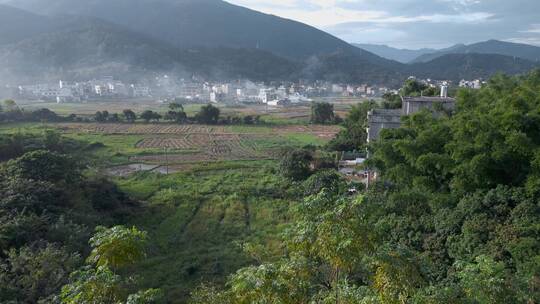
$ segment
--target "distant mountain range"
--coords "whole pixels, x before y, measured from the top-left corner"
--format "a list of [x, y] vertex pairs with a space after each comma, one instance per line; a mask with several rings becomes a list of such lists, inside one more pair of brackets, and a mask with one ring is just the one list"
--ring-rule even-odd
[[[412, 64], [401, 63], [412, 57], [415, 51], [407, 50], [393, 50], [387, 47], [369, 48], [370, 51], [349, 44], [326, 33], [301, 23], [261, 13], [217, 0], [1, 0], [17, 7], [0, 5], [0, 17], [4, 26], [0, 28], [0, 79], [86, 78], [107, 75], [123, 78], [166, 72], [189, 75], [195, 74], [212, 79], [247, 78], [258, 81], [307, 79], [373, 83], [397, 86], [410, 75], [420, 75], [436, 79], [485, 78], [497, 71], [512, 73], [523, 73], [535, 66], [535, 62], [490, 54], [459, 56], [442, 53], [431, 61]], [[423, 53], [420, 57], [436, 53]], [[417, 52], [433, 51], [425, 49]], [[387, 53], [381, 55], [383, 48]]]
[[353, 43], [352, 45], [362, 49], [366, 50], [384, 58], [397, 61], [403, 63], [408, 63], [412, 61], [422, 55], [437, 52], [438, 50], [434, 49], [426, 48], [415, 50], [394, 48], [386, 45], [368, 44]]
[[537, 63], [524, 59], [496, 54], [483, 54], [472, 53], [468, 54], [448, 54], [440, 56], [431, 61], [424, 63], [417, 63], [409, 65], [410, 69], [410, 74], [423, 78], [446, 79], [457, 81], [461, 79], [485, 79], [492, 75], [499, 72], [503, 72], [509, 74], [519, 74], [540, 67]]
[[420, 62], [428, 62], [444, 55], [449, 54], [469, 54], [473, 53], [482, 54], [495, 54], [513, 57], [516, 57], [536, 62], [540, 61], [540, 47], [533, 46], [525, 44], [513, 43], [495, 40], [491, 40], [468, 45], [458, 45], [451, 48], [421, 55], [412, 61], [413, 63]]

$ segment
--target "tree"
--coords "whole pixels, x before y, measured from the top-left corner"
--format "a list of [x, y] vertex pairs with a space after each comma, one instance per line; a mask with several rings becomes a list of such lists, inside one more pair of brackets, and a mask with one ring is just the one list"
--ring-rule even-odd
[[169, 106], [168, 106], [171, 111], [179, 111], [183, 112], [184, 110], [184, 109], [183, 105], [179, 103], [173, 102], [174, 103], [170, 103]]
[[59, 121], [60, 117], [54, 112], [48, 109], [44, 108], [31, 112], [31, 114], [32, 120], [37, 121], [45, 121], [52, 122]]
[[139, 116], [147, 123], [152, 120], [157, 121], [158, 121], [163, 117], [158, 113], [154, 112], [150, 110], [146, 110]]
[[10, 160], [5, 167], [10, 176], [36, 180], [53, 182], [66, 181], [74, 182], [80, 179], [80, 173], [79, 166], [71, 157], [44, 150], [39, 150], [26, 153], [22, 156], [14, 160]]
[[423, 83], [420, 82], [415, 79], [409, 79], [407, 80], [406, 80], [402, 88], [401, 89], [401, 95], [404, 96], [420, 96], [424, 90], [425, 90], [429, 87]]
[[122, 287], [122, 281], [120, 276], [113, 273], [107, 266], [102, 266], [95, 269], [90, 267], [86, 267], [73, 273], [70, 277], [71, 283], [63, 286], [60, 297], [63, 304], [92, 304], [96, 303], [109, 304], [115, 304], [120, 302], [125, 296], [125, 292]]
[[19, 108], [17, 104], [14, 100], [10, 99], [7, 99], [6, 101], [5, 99], [3, 103], [4, 105], [3, 109], [4, 107], [5, 112], [8, 112], [19, 111]]
[[303, 180], [311, 174], [311, 170], [310, 166], [313, 159], [312, 152], [302, 149], [288, 150], [282, 157], [280, 164], [280, 171], [282, 175], [293, 180]]
[[346, 184], [344, 179], [339, 173], [334, 170], [330, 170], [326, 169], [318, 172], [308, 178], [304, 183], [304, 194], [308, 196], [311, 195], [315, 195], [319, 193], [324, 189], [328, 192], [337, 195], [340, 193], [342, 193], [345, 188]]
[[492, 304], [515, 303], [519, 302], [516, 292], [513, 285], [516, 283], [511, 281], [508, 271], [503, 263], [494, 261], [491, 257], [481, 255], [476, 258], [474, 263], [466, 264], [461, 263], [456, 266], [459, 270], [458, 275], [462, 287], [467, 295], [477, 303], [482, 304]]
[[164, 303], [163, 298], [164, 298], [163, 293], [161, 290], [157, 289], [147, 289], [149, 290], [140, 291], [135, 294], [129, 295], [126, 304], [157, 304]]
[[95, 268], [89, 265], [71, 274], [71, 282], [62, 288], [61, 297], [61, 302], [65, 304], [92, 304], [97, 303], [112, 304], [123, 303], [136, 304], [143, 303], [148, 304], [161, 302], [161, 291], [154, 289], [139, 292], [129, 295], [128, 290], [132, 288], [133, 280], [125, 280], [113, 271], [122, 267], [129, 266], [144, 258], [147, 239], [146, 232], [138, 230], [134, 227], [128, 228], [121, 226], [116, 226], [112, 228], [97, 227], [95, 235], [90, 240], [92, 251], [87, 261], [95, 266]]
[[94, 116], [94, 120], [97, 122], [104, 122], [106, 121], [106, 117], [103, 112], [99, 111], [97, 111]]
[[348, 115], [345, 119], [343, 123], [344, 128], [327, 144], [327, 149], [334, 151], [352, 151], [365, 150], [367, 135], [366, 131], [367, 127], [367, 112], [379, 106], [374, 101], [367, 101], [352, 107]]
[[391, 109], [398, 109], [402, 107], [402, 102], [401, 97], [399, 94], [391, 93], [385, 93], [382, 97], [384, 101], [383, 106], [384, 108]]
[[183, 108], [184, 107], [180, 104], [173, 103], [169, 105], [169, 109], [170, 109], [166, 114], [164, 118], [166, 120], [173, 121], [179, 123], [183, 123], [185, 122], [187, 118], [187, 114], [184, 112]]
[[124, 110], [123, 111], [123, 115], [126, 121], [130, 123], [132, 123], [136, 121], [137, 117], [135, 113], [131, 110], [130, 109], [126, 109]]
[[8, 251], [5, 259], [0, 259], [0, 298], [3, 301], [8, 301], [31, 303], [38, 303], [38, 301], [47, 301], [50, 296], [58, 292], [63, 285], [67, 283], [70, 273], [76, 269], [81, 259], [79, 255], [74, 253], [70, 254], [64, 249], [51, 244], [47, 244], [43, 247], [30, 247], [26, 246], [19, 249], [12, 248]]
[[334, 107], [332, 104], [328, 103], [320, 103], [314, 102], [311, 106], [311, 121], [312, 123], [323, 124], [334, 122], [335, 116], [334, 111]]
[[108, 120], [111, 122], [118, 122], [120, 121], [120, 117], [118, 113], [114, 113], [111, 115], [110, 116]]
[[254, 120], [253, 116], [248, 115], [243, 117], [243, 122], [244, 124], [249, 125], [254, 124]]
[[128, 228], [121, 226], [116, 226], [109, 229], [102, 227], [97, 227], [95, 235], [90, 239], [90, 243], [93, 248], [92, 252], [88, 258], [88, 262], [101, 266], [108, 266], [116, 269], [137, 262], [145, 257], [145, 248], [147, 240], [147, 236], [146, 232], [140, 231], [134, 227]]
[[201, 108], [201, 109], [197, 115], [196, 114], [196, 119], [199, 123], [204, 124], [216, 124], [219, 120], [220, 112], [219, 108], [216, 107], [210, 104], [207, 105], [202, 107]]

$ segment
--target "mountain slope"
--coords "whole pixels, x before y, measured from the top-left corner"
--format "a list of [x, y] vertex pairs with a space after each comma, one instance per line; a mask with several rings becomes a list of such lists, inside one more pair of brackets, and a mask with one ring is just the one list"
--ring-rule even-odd
[[397, 61], [403, 63], [407, 63], [417, 58], [422, 55], [436, 52], [436, 49], [423, 48], [418, 50], [402, 49], [395, 48], [385, 45], [367, 44], [353, 43], [352, 45], [368, 51], [373, 53], [381, 57], [388, 59]]
[[447, 54], [425, 63], [411, 64], [408, 68], [409, 74], [423, 78], [444, 79], [456, 81], [463, 79], [474, 79], [481, 78], [486, 79], [499, 72], [503, 72], [507, 74], [519, 74], [527, 72], [537, 67], [540, 67], [540, 64], [524, 59], [495, 54]]
[[258, 48], [272, 52], [280, 56], [298, 59], [304, 59], [313, 55], [342, 51], [356, 52], [360, 56], [380, 60], [364, 51], [359, 51], [347, 43], [329, 34], [307, 25], [294, 21], [258, 12], [218, 0], [59, 0], [11, 0], [10, 4], [34, 12], [52, 15], [67, 14], [96, 17], [122, 25], [136, 32], [140, 32], [182, 48], [193, 47], [215, 47]]
[[447, 50], [443, 50], [429, 54], [425, 54], [417, 58], [412, 62], [427, 62], [447, 54], [464, 54], [468, 53], [489, 54], [496, 54], [526, 59], [532, 61], [540, 61], [540, 47], [524, 44], [513, 43], [494, 40], [487, 41], [468, 45], [462, 45]]
[[16, 8], [0, 4], [0, 18], [1, 22], [0, 31], [0, 45], [11, 43], [26, 38], [50, 31], [60, 25], [55, 21], [53, 19], [35, 14]]
[[296, 63], [260, 50], [234, 49], [219, 48], [215, 49], [202, 48], [181, 50], [165, 43], [99, 20], [78, 21], [68, 29], [39, 35], [11, 44], [0, 47], [0, 74], [20, 78], [34, 77], [38, 79], [62, 77], [72, 79], [84, 79], [105, 75], [134, 78], [147, 76], [155, 72], [166, 72], [190, 75], [195, 74], [211, 78], [249, 78], [255, 80], [270, 80], [291, 77], [298, 68]]

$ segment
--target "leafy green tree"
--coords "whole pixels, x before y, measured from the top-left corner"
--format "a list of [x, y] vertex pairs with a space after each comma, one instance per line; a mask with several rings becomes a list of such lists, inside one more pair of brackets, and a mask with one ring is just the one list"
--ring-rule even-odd
[[184, 111], [184, 107], [183, 106], [181, 103], [173, 102], [174, 103], [170, 103], [169, 106], [168, 106], [171, 111], [182, 111], [182, 112]]
[[101, 266], [108, 266], [114, 269], [120, 268], [124, 266], [132, 264], [144, 258], [145, 256], [145, 248], [147, 240], [147, 236], [146, 232], [140, 231], [134, 227], [128, 228], [121, 226], [116, 226], [109, 229], [104, 227], [97, 227], [95, 235], [90, 239], [90, 243], [93, 248], [92, 252], [88, 258], [88, 262]]
[[247, 125], [249, 125], [254, 124], [254, 120], [253, 116], [249, 115], [243, 117], [243, 123]]
[[158, 113], [154, 112], [150, 110], [145, 110], [140, 116], [141, 119], [145, 120], [146, 123], [150, 122], [151, 120], [158, 121], [163, 117]]
[[392, 109], [398, 109], [402, 107], [402, 102], [401, 97], [399, 94], [391, 93], [385, 93], [382, 97], [384, 101], [383, 106], [383, 108]]
[[44, 108], [43, 109], [39, 109], [30, 113], [32, 121], [49, 122], [53, 122], [60, 121], [61, 119], [56, 113], [48, 109]]
[[327, 169], [328, 170], [322, 170], [314, 174], [307, 179], [304, 183], [304, 194], [309, 196], [310, 195], [314, 195], [320, 193], [324, 189], [330, 193], [337, 195], [344, 192], [346, 185], [344, 178], [336, 171]]
[[124, 111], [123, 109], [123, 115], [126, 121], [130, 123], [134, 123], [136, 121], [137, 117], [137, 115], [133, 111], [129, 109], [125, 109]]
[[111, 304], [121, 303], [122, 299], [125, 298], [125, 291], [122, 286], [122, 281], [120, 276], [114, 273], [107, 266], [101, 266], [95, 269], [91, 267], [86, 267], [73, 273], [70, 278], [71, 282], [63, 287], [60, 296], [62, 304], [92, 304], [96, 303]]
[[118, 113], [114, 113], [110, 115], [109, 116], [108, 121], [113, 122], [118, 122], [120, 121], [120, 117]]
[[367, 138], [367, 112], [370, 110], [379, 106], [373, 101], [369, 101], [353, 106], [350, 111], [349, 114], [345, 119], [343, 123], [344, 129], [340, 130], [336, 137], [329, 142], [326, 148], [333, 151], [353, 151], [364, 150]]
[[102, 303], [107, 304], [126, 303], [161, 303], [162, 295], [159, 290], [151, 289], [129, 294], [130, 285], [134, 283], [131, 279], [127, 281], [113, 271], [120, 268], [132, 265], [146, 256], [145, 249], [147, 242], [147, 233], [139, 230], [134, 227], [128, 228], [121, 226], [116, 226], [109, 229], [97, 226], [95, 235], [89, 240], [93, 250], [86, 261], [96, 267], [87, 266], [75, 272], [71, 276], [70, 283], [64, 286], [61, 293], [61, 301], [66, 304], [83, 303]]
[[94, 120], [97, 122], [105, 122], [107, 118], [106, 117], [103, 112], [99, 111], [97, 111], [94, 115]]
[[163, 300], [163, 293], [161, 290], [157, 289], [147, 289], [149, 290], [140, 291], [135, 294], [129, 295], [126, 304], [156, 304], [165, 303]]
[[204, 124], [216, 124], [219, 120], [220, 113], [220, 109], [210, 104], [203, 106], [199, 112], [196, 116], [196, 119], [199, 123]]
[[467, 264], [458, 264], [457, 267], [459, 269], [458, 276], [461, 284], [467, 295], [477, 303], [481, 304], [514, 303], [519, 302], [517, 298], [512, 279], [503, 263], [498, 263], [491, 258], [483, 255], [481, 255], [475, 258], [475, 263]]
[[64, 249], [48, 243], [45, 247], [23, 247], [17, 250], [13, 248], [8, 251], [6, 258], [0, 260], [0, 299], [2, 302], [7, 301], [18, 301], [28, 303], [34, 303], [50, 300], [51, 295], [56, 294], [67, 281], [71, 272], [74, 271], [79, 264], [81, 259], [79, 255], [74, 253], [70, 254]]
[[310, 165], [313, 160], [313, 156], [311, 152], [306, 150], [300, 149], [296, 149], [285, 152], [281, 159], [280, 166], [280, 171], [282, 175], [286, 177], [296, 181], [305, 179], [311, 174], [311, 170]]
[[57, 182], [60, 181], [77, 181], [80, 177], [80, 173], [79, 166], [71, 157], [59, 154], [55, 152], [51, 152], [44, 150], [38, 150], [26, 153], [22, 156], [14, 160], [9, 161], [6, 165], [6, 170], [11, 176], [43, 181]]
[[320, 103], [314, 102], [311, 106], [311, 121], [312, 123], [323, 124], [334, 122], [335, 116], [334, 111], [334, 107], [332, 104], [328, 103]]
[[17, 104], [14, 100], [10, 99], [6, 99], [8, 100], [4, 100], [3, 105], [4, 110], [5, 112], [9, 112], [18, 111], [19, 109], [18, 105]]
[[375, 263], [376, 271], [374, 277], [374, 286], [382, 303], [396, 304], [405, 303], [418, 292], [416, 291], [425, 284], [424, 280], [415, 259], [405, 253], [393, 250], [380, 256]]
[[400, 91], [400, 92], [402, 96], [420, 96], [429, 87], [425, 84], [420, 82], [415, 79], [409, 79], [407, 80], [406, 80], [403, 86]]

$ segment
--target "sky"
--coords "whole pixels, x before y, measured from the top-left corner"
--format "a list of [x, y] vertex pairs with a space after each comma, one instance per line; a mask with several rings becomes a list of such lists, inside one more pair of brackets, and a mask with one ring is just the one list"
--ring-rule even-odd
[[471, 43], [493, 39], [532, 44], [540, 46], [540, 0], [226, 0], [229, 2], [256, 10], [305, 23], [330, 33], [350, 43], [386, 44], [394, 47], [416, 49], [427, 47], [432, 48], [443, 48], [459, 43]]

